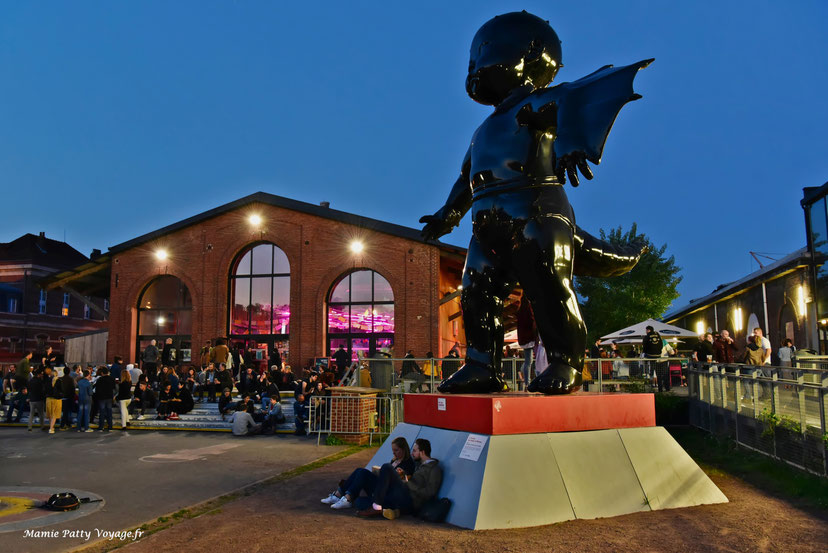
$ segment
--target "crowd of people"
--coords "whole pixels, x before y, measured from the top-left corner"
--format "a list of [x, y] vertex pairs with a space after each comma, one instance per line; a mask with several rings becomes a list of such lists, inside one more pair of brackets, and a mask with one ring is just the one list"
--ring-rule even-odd
[[177, 366], [169, 339], [160, 350], [153, 339], [143, 351], [140, 366], [124, 364], [121, 356], [115, 356], [112, 365], [88, 366], [57, 366], [58, 360], [50, 348], [35, 361], [32, 352], [27, 352], [17, 364], [8, 366], [2, 377], [2, 399], [6, 409], [5, 422], [20, 422], [25, 411], [29, 411], [28, 430], [37, 422], [42, 430], [53, 434], [57, 431], [72, 429], [83, 432], [92, 432], [90, 424], [97, 420], [100, 431], [113, 431], [113, 408], [117, 406], [122, 430], [128, 429], [131, 420], [144, 420], [149, 412], [154, 411], [156, 419], [177, 421], [201, 402], [216, 403], [222, 420], [231, 420], [234, 434], [243, 436], [272, 431], [285, 422], [281, 401], [282, 391], [294, 391], [296, 432], [303, 435], [311, 397], [326, 395], [330, 378], [323, 378], [311, 367], [305, 369], [298, 381], [289, 366], [281, 362], [278, 352], [267, 361], [277, 361], [266, 371], [240, 360], [231, 371], [232, 353], [220, 338], [213, 348], [209, 340], [201, 352], [199, 365]]

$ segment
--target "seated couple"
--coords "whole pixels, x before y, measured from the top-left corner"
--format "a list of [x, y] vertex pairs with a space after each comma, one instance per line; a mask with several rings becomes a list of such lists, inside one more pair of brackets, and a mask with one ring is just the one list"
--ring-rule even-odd
[[[436, 496], [442, 483], [442, 472], [437, 460], [431, 458], [431, 446], [429, 440], [417, 439], [409, 454], [408, 442], [401, 436], [392, 441], [393, 459], [380, 467], [377, 475], [363, 468], [357, 469], [345, 480], [340, 483], [337, 489], [321, 501], [336, 510], [357, 506], [359, 516], [368, 517], [382, 516], [391, 520], [398, 518], [401, 514], [417, 512], [429, 500]], [[367, 493], [367, 497], [359, 497], [362, 491]]]

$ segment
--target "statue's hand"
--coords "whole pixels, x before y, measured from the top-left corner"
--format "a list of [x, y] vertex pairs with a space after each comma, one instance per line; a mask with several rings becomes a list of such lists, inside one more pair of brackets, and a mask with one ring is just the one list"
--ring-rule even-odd
[[425, 240], [436, 240], [442, 236], [451, 232], [454, 226], [458, 224], [461, 217], [461, 214], [455, 210], [449, 209], [448, 211], [445, 207], [438, 210], [434, 215], [427, 215], [420, 218], [419, 222], [426, 224], [421, 231], [421, 234]]
[[593, 179], [593, 174], [587, 163], [584, 152], [580, 151], [574, 151], [574, 152], [566, 154], [558, 158], [556, 168], [556, 173], [559, 179], [563, 179], [567, 175], [572, 186], [575, 187], [579, 186], [578, 170], [588, 180]]

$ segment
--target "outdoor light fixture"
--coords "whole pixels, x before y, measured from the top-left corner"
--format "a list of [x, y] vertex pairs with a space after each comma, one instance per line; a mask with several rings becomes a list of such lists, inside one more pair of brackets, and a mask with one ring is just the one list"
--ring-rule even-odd
[[734, 331], [742, 331], [742, 308], [734, 308]]
[[797, 305], [800, 317], [804, 317], [806, 308], [805, 293], [804, 287], [800, 284], [798, 287], [798, 298]]
[[157, 320], [158, 324], [160, 325], [164, 325], [166, 321], [164, 317], [159, 317]]
[[696, 325], [696, 334], [701, 335], [705, 334], [705, 329], [704, 322], [700, 320], [699, 320]]
[[261, 216], [257, 214], [253, 214], [249, 216], [248, 220], [251, 225], [255, 227], [257, 227], [261, 225], [262, 221], [263, 221]]
[[155, 253], [156, 258], [159, 260], [166, 260], [168, 256], [167, 251], [163, 249], [158, 249]]
[[352, 253], [357, 254], [358, 254], [362, 253], [364, 249], [364, 244], [360, 241], [356, 240], [352, 242], [351, 242], [350, 246], [349, 246]]

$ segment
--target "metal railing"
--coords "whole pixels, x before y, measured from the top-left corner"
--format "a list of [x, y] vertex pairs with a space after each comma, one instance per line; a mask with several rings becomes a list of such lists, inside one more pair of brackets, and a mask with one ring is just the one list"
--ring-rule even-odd
[[826, 427], [826, 396], [828, 392], [828, 370], [805, 367], [803, 362], [798, 366], [789, 367], [696, 363], [688, 369], [688, 379], [690, 402], [690, 424], [715, 434], [733, 439], [740, 445], [783, 461], [796, 467], [823, 476], [828, 476], [828, 435]]
[[[687, 357], [669, 357], [652, 359], [636, 358], [614, 358], [586, 359], [585, 389], [598, 392], [627, 391], [648, 391], [673, 386], [680, 386], [684, 381], [688, 364]], [[440, 382], [452, 374], [464, 364], [463, 358], [417, 358], [365, 359], [359, 362], [368, 368], [372, 381], [372, 387], [394, 394], [435, 392]], [[501, 373], [510, 390], [522, 390], [529, 381], [536, 376], [534, 360], [530, 365], [527, 380], [523, 373], [524, 358], [508, 357], [501, 360]], [[344, 385], [357, 385], [359, 381], [358, 371], [352, 371], [346, 378]]]
[[320, 442], [323, 434], [366, 436], [372, 445], [374, 435], [387, 436], [403, 418], [403, 400], [401, 395], [392, 395], [375, 397], [354, 395], [334, 395], [330, 396], [314, 396], [310, 398], [307, 419], [308, 433], [317, 433], [317, 446]]
[[601, 393], [618, 392], [634, 393], [639, 392], [665, 391], [675, 386], [683, 386], [686, 382], [686, 376], [689, 363], [687, 357], [669, 357], [653, 358], [630, 357], [626, 358], [589, 358], [585, 359], [584, 386], [585, 391]]

